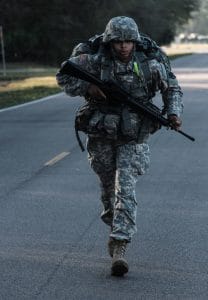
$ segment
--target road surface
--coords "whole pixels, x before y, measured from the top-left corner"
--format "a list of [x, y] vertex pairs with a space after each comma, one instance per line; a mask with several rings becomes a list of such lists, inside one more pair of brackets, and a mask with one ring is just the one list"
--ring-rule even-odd
[[198, 54], [177, 59], [174, 63], [174, 68], [183, 89], [185, 107], [183, 119], [183, 130], [195, 137], [197, 142], [192, 142], [177, 133], [163, 129], [150, 139], [151, 153], [151, 168], [147, 175], [141, 177], [137, 185], [138, 213], [137, 223], [138, 231], [129, 247], [127, 255], [130, 267], [128, 275], [123, 278], [110, 277], [110, 261], [106, 246], [109, 230], [99, 219], [100, 209], [98, 179], [91, 170], [86, 159], [87, 154], [80, 151], [74, 133], [73, 123], [75, 110], [82, 102], [80, 98], [70, 99], [66, 95], [60, 94], [46, 101], [39, 102], [0, 112], [0, 296], [0, 300], [27, 299], [60, 300], [120, 299], [126, 300], [143, 299], [208, 299], [208, 191], [207, 187], [208, 167], [208, 137], [207, 130], [208, 100], [208, 54]]

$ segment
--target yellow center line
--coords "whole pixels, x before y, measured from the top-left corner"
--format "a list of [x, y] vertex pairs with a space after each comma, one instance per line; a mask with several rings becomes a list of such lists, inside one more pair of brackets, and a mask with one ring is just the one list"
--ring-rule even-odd
[[53, 165], [65, 157], [71, 153], [69, 152], [63, 152], [59, 154], [53, 158], [49, 161], [44, 164], [44, 166], [51, 166]]

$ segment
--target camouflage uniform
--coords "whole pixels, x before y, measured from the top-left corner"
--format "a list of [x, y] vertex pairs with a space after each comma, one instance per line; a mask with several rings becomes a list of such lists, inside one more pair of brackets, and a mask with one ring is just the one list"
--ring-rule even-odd
[[[59, 84], [68, 95], [75, 96], [79, 95], [85, 97], [91, 106], [95, 108], [89, 122], [88, 142], [87, 147], [91, 166], [100, 179], [101, 191], [101, 198], [104, 208], [101, 217], [104, 222], [111, 226], [111, 237], [117, 240], [125, 240], [129, 243], [133, 235], [136, 231], [136, 213], [137, 203], [135, 195], [135, 186], [139, 176], [144, 174], [149, 169], [149, 148], [147, 141], [150, 134], [154, 129], [155, 125], [148, 119], [127, 107], [122, 107], [118, 104], [118, 109], [101, 101], [94, 99], [89, 99], [87, 91], [90, 84], [79, 79], [65, 75], [58, 74], [57, 79]], [[103, 80], [107, 79], [111, 79], [115, 80], [130, 93], [138, 99], [147, 99], [144, 101], [151, 101], [150, 97], [148, 97], [147, 84], [138, 53], [134, 50], [131, 60], [127, 63], [121, 62], [116, 56], [114, 50], [110, 48], [111, 56], [102, 51], [95, 54], [82, 54], [69, 58], [73, 62], [80, 65], [85, 69]], [[174, 114], [178, 116], [182, 113], [182, 93], [175, 76], [172, 72], [168, 73], [163, 63], [153, 58], [148, 60], [148, 65], [151, 75], [151, 87], [153, 94], [158, 91], [161, 92], [166, 109], [168, 115]], [[103, 42], [106, 46], [113, 40], [121, 40], [140, 41], [140, 36], [137, 26], [133, 19], [125, 17], [115, 17], [109, 22], [103, 36]]]

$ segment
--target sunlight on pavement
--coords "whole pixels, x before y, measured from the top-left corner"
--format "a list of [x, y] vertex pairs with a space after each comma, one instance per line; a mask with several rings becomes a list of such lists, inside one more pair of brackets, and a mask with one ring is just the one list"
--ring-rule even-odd
[[197, 89], [208, 89], [208, 68], [203, 68], [205, 69], [199, 68], [174, 68], [174, 71], [177, 76], [177, 78], [180, 83], [181, 87], [187, 87]]
[[174, 43], [169, 46], [163, 46], [162, 49], [169, 55], [179, 54], [188, 53], [208, 53], [208, 44], [205, 43], [203, 44], [190, 43], [186, 44], [174, 44]]

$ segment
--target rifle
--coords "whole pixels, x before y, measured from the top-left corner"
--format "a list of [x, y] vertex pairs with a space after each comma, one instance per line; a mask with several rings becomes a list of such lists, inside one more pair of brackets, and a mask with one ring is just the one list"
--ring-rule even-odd
[[171, 124], [169, 120], [162, 116], [161, 110], [155, 105], [150, 102], [144, 104], [142, 101], [148, 99], [139, 99], [135, 98], [124, 89], [119, 86], [115, 81], [111, 80], [107, 81], [103, 81], [97, 78], [92, 74], [82, 68], [78, 65], [68, 60], [64, 62], [60, 70], [60, 74], [67, 74], [73, 77], [75, 77], [88, 82], [94, 84], [100, 88], [108, 98], [118, 103], [122, 103], [126, 104], [134, 109], [138, 110], [147, 117], [154, 121], [158, 122], [162, 126], [167, 127], [165, 128], [170, 128], [181, 134], [190, 140], [195, 142], [195, 138], [186, 133], [181, 130], [176, 130]]

